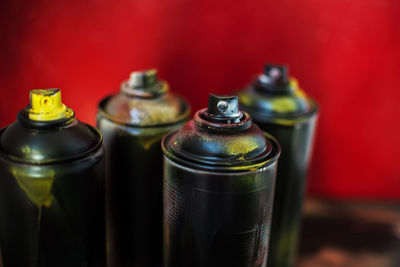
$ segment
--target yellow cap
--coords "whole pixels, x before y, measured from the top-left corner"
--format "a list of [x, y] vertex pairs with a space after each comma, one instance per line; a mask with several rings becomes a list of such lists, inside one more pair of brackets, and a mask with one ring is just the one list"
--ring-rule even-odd
[[32, 120], [41, 121], [48, 121], [60, 119], [73, 117], [74, 113], [71, 109], [66, 107], [61, 101], [61, 89], [36, 89], [30, 91], [30, 105], [28, 109], [29, 118]]

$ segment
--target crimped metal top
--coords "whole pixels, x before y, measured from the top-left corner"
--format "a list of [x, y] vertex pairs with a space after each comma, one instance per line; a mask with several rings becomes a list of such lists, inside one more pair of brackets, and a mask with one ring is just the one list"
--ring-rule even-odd
[[[166, 156], [185, 165], [203, 169], [211, 169], [215, 171], [234, 171], [255, 170], [273, 161], [279, 156], [280, 150], [278, 143], [271, 137], [264, 134], [256, 125], [252, 124], [250, 116], [246, 113], [234, 109], [229, 111], [224, 108], [222, 110], [216, 111], [218, 103], [222, 101], [227, 102], [234, 107], [236, 101], [237, 106], [237, 98], [232, 99], [230, 96], [222, 96], [210, 95], [209, 105], [215, 105], [199, 111], [194, 115], [194, 119], [185, 124], [179, 131], [172, 132], [164, 138], [162, 143], [164, 152]], [[217, 117], [215, 113], [220, 113]]]
[[63, 118], [55, 120], [45, 121], [33, 120], [29, 118], [30, 110], [30, 105], [19, 112], [17, 121], [7, 127], [0, 130], [0, 156], [12, 161], [29, 164], [46, 164], [76, 160], [96, 151], [102, 146], [102, 135], [97, 129], [79, 121], [75, 117]]
[[158, 80], [156, 71], [153, 69], [148, 71], [133, 72], [129, 80], [122, 83], [121, 89], [120, 93], [107, 97], [100, 102], [99, 107], [99, 115], [117, 123], [127, 125], [139, 127], [159, 126], [173, 124], [187, 120], [190, 114], [190, 106], [184, 99], [168, 92], [169, 90], [168, 84], [164, 81]]
[[297, 81], [293, 78], [289, 78], [286, 67], [277, 65], [266, 65], [264, 72], [256, 78], [254, 82], [243, 91], [238, 93], [241, 108], [250, 114], [256, 122], [272, 122], [280, 124], [292, 124], [308, 118], [317, 112], [317, 107], [314, 101], [305, 94], [299, 87]]

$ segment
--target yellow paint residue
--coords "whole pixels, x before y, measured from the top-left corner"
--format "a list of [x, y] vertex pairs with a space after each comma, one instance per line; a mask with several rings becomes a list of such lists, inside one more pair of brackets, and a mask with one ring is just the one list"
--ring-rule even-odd
[[289, 97], [278, 97], [280, 98], [271, 99], [272, 109], [273, 110], [276, 112], [280, 113], [284, 113], [293, 112], [297, 110], [297, 105], [293, 98]]
[[21, 189], [25, 192], [28, 197], [34, 204], [40, 208], [43, 206], [49, 207], [53, 199], [53, 194], [51, 193], [52, 187], [54, 180], [55, 175], [54, 174], [54, 170], [47, 170], [44, 176], [42, 173], [40, 177], [36, 177], [32, 175], [29, 171], [25, 170], [17, 169], [13, 169], [12, 172], [17, 182]]
[[241, 104], [245, 106], [250, 106], [252, 105], [252, 101], [250, 97], [246, 94], [242, 93], [243, 94], [239, 94]]
[[31, 148], [27, 145], [23, 147], [22, 148], [22, 153], [27, 154], [29, 154], [31, 152]]
[[236, 142], [227, 146], [227, 150], [230, 155], [238, 156], [240, 155], [242, 156], [238, 159], [244, 159], [244, 156], [254, 150], [257, 149], [258, 145], [255, 141], [251, 140], [246, 140], [246, 142]]

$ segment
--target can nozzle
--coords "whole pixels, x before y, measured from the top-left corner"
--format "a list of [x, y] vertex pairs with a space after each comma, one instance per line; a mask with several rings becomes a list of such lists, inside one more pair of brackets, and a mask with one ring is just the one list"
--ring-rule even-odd
[[128, 81], [129, 86], [136, 89], [139, 88], [145, 88], [150, 87], [154, 85], [158, 82], [157, 71], [156, 69], [151, 69], [149, 70], [132, 72]]
[[146, 98], [151, 98], [159, 96], [167, 92], [168, 91], [168, 87], [167, 83], [158, 79], [157, 73], [157, 69], [148, 69], [150, 70], [139, 71], [135, 71], [131, 73], [128, 81], [123, 82], [121, 88], [122, 92], [129, 96], [139, 97]]
[[238, 96], [226, 96], [210, 94], [209, 97], [208, 107], [207, 112], [209, 116], [220, 119], [224, 120], [225, 119], [230, 119], [228, 120], [240, 118], [242, 114], [239, 110], [238, 100]]
[[72, 117], [73, 115], [73, 111], [65, 106], [61, 101], [61, 89], [36, 89], [30, 91], [30, 104], [28, 108], [28, 113], [29, 119], [39, 121], [48, 121]]
[[260, 88], [268, 90], [268, 91], [277, 93], [281, 92], [285, 92], [289, 90], [290, 84], [288, 72], [288, 68], [286, 66], [282, 65], [278, 65], [266, 64], [264, 67], [264, 71], [258, 78], [257, 84], [258, 84]]
[[288, 70], [286, 66], [280, 65], [274, 65], [268, 64], [264, 66], [264, 75], [269, 78], [270, 82], [277, 83], [286, 83], [288, 80]]

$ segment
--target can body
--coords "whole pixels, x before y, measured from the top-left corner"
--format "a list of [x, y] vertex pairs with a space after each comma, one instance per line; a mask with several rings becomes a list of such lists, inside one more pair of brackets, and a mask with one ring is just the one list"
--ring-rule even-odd
[[106, 169], [107, 176], [106, 183], [107, 213], [107, 238], [108, 266], [159, 266], [162, 262], [162, 155], [160, 143], [163, 136], [169, 131], [178, 128], [180, 124], [164, 127], [134, 127], [119, 124], [99, 115], [97, 122], [98, 126], [103, 133], [106, 152]]
[[287, 66], [266, 64], [264, 68], [264, 72], [257, 76], [249, 86], [239, 93], [241, 107], [251, 115], [254, 122], [264, 131], [275, 137], [281, 145], [282, 150], [277, 175], [271, 229], [271, 236], [268, 257], [268, 266], [279, 267], [294, 267], [296, 255], [300, 228], [302, 207], [307, 174], [318, 113], [317, 104], [300, 88], [296, 79], [289, 77]]
[[238, 96], [225, 96], [210, 94], [208, 108], [197, 111], [193, 119], [187, 123], [178, 131], [172, 132], [165, 136], [162, 142], [164, 157], [163, 195], [164, 199], [164, 267], [222, 267], [227, 266], [247, 267], [266, 266], [268, 242], [275, 182], [277, 161], [280, 154], [280, 147], [276, 140], [253, 124], [249, 115], [238, 109]]
[[282, 149], [282, 153], [280, 158], [275, 189], [275, 193], [269, 252], [268, 255], [268, 266], [274, 266], [281, 267], [294, 266], [298, 243], [302, 212], [302, 207], [306, 182], [308, 166], [312, 149], [312, 144], [315, 131], [316, 121], [317, 116], [312, 116], [308, 120], [292, 125], [281, 125], [277, 124], [256, 122], [260, 127], [278, 139]]
[[262, 169], [243, 173], [217, 173], [195, 170], [176, 163], [165, 157], [164, 166], [164, 218], [165, 266], [251, 266], [266, 266], [266, 253], [268, 245], [276, 162]]
[[160, 142], [165, 134], [182, 126], [190, 114], [190, 107], [184, 99], [170, 92], [168, 82], [158, 79], [156, 69], [132, 72], [129, 79], [121, 84], [121, 92], [106, 97], [98, 104], [97, 125], [103, 134], [106, 153], [106, 226], [107, 262], [110, 267], [126, 266], [149, 267], [162, 265], [162, 154]]
[[75, 266], [96, 267], [105, 265], [104, 228], [104, 170], [103, 149], [100, 145], [98, 150], [83, 158], [66, 162], [41, 165], [19, 163], [0, 157], [0, 247], [4, 267]]

